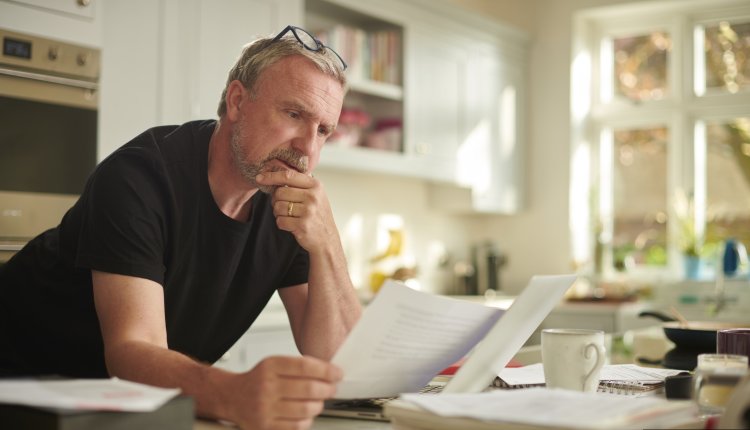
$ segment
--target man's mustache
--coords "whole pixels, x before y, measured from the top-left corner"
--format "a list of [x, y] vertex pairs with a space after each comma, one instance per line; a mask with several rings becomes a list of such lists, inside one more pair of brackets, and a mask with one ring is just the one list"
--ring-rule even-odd
[[308, 157], [296, 151], [289, 149], [281, 149], [271, 153], [265, 160], [263, 164], [275, 159], [282, 161], [301, 173], [307, 173], [308, 167]]

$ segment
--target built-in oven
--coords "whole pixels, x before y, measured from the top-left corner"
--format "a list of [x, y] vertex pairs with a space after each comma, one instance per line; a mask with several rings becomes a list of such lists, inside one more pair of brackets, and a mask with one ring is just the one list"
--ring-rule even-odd
[[75, 45], [41, 37], [0, 29], [2, 52], [0, 59], [0, 264], [6, 261], [30, 239], [46, 229], [57, 225], [63, 215], [82, 191], [87, 177], [96, 165], [97, 149], [98, 86], [100, 70], [100, 51], [94, 48]]

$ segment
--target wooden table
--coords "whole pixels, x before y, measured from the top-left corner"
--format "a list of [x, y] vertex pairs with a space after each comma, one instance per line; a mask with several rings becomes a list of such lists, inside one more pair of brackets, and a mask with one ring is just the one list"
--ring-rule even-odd
[[[382, 430], [391, 428], [390, 423], [386, 422], [371, 421], [363, 420], [326, 417], [317, 417], [312, 427], [313, 430]], [[195, 430], [221, 430], [236, 429], [234, 425], [220, 423], [212, 421], [197, 419], [193, 428]]]

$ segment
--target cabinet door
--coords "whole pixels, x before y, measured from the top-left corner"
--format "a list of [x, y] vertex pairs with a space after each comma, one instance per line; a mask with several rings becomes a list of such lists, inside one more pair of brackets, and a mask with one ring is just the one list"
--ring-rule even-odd
[[473, 194], [474, 209], [483, 212], [511, 213], [519, 209], [522, 197], [521, 186], [522, 161], [519, 135], [521, 131], [521, 118], [519, 106], [520, 84], [520, 72], [515, 68], [503, 64], [499, 55], [492, 46], [476, 46], [468, 65], [469, 69], [466, 90], [467, 99], [464, 144], [458, 153], [458, 170], [459, 183], [470, 186]]
[[260, 36], [275, 35], [287, 25], [301, 23], [302, 7], [301, 0], [222, 0], [220, 7], [214, 0], [199, 0], [195, 10], [199, 12], [197, 19], [197, 31], [192, 31], [187, 34], [194, 42], [192, 51], [194, 60], [192, 70], [196, 71], [191, 83], [196, 92], [191, 114], [192, 119], [199, 119], [215, 117], [221, 93], [226, 83], [227, 73], [238, 57], [243, 46]]
[[451, 45], [451, 41], [436, 35], [434, 29], [424, 30], [414, 27], [408, 38], [408, 57], [407, 82], [408, 94], [405, 101], [407, 114], [406, 123], [408, 140], [407, 153], [415, 154], [429, 161], [429, 168], [436, 170], [425, 176], [451, 181], [455, 180], [456, 154], [462, 142], [462, 113], [464, 106], [463, 86], [465, 81], [466, 53]]
[[71, 0], [19, 0], [9, 1], [0, 1], [0, 26], [7, 30], [31, 34], [76, 44], [94, 47], [101, 47], [101, 40], [100, 3], [96, 0], [83, 1]]

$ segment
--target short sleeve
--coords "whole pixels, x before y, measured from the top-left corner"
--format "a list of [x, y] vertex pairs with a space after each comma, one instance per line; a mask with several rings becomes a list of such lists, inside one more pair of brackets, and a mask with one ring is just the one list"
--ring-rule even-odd
[[303, 284], [308, 282], [309, 272], [309, 254], [304, 249], [300, 247], [298, 252], [295, 256], [290, 265], [289, 268], [280, 285], [281, 288]]
[[148, 148], [129, 148], [119, 151], [99, 165], [90, 180], [82, 197], [84, 201], [83, 215], [75, 266], [101, 271], [144, 278], [163, 284], [165, 269], [164, 262], [166, 210], [169, 194], [165, 192], [166, 182], [154, 157], [150, 157]]

